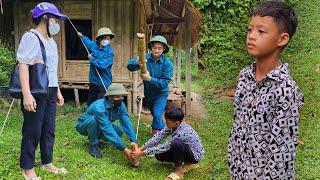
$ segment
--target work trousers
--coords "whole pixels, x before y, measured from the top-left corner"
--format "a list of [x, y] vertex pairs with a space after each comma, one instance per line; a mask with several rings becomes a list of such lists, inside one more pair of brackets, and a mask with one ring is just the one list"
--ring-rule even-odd
[[157, 160], [162, 161], [169, 162], [173, 162], [175, 165], [177, 167], [182, 165], [182, 163], [197, 163], [191, 150], [188, 144], [184, 143], [181, 139], [177, 138], [176, 138], [172, 141], [170, 150], [166, 152], [160, 154], [156, 154], [155, 157]]
[[25, 111], [23, 104], [23, 101], [21, 101], [21, 109], [23, 114], [24, 122], [23, 120], [22, 133], [21, 151], [20, 158], [20, 167], [23, 169], [31, 169], [34, 167], [35, 159], [35, 152], [39, 143], [40, 143], [41, 163], [44, 164], [52, 163], [53, 149], [55, 137], [55, 127], [56, 107], [57, 91], [57, 87], [50, 87], [49, 90], [48, 97], [36, 98], [36, 112]]
[[88, 97], [87, 104], [88, 106], [98, 99], [103, 98], [106, 93], [106, 91], [103, 86], [99, 86], [95, 84], [91, 83], [90, 82], [89, 87]]

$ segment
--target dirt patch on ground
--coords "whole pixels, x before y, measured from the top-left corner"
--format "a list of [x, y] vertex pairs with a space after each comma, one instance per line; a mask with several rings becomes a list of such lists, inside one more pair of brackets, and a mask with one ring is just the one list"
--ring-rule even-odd
[[213, 97], [219, 99], [229, 100], [233, 100], [235, 93], [235, 88], [215, 88], [209, 91], [212, 92]]
[[191, 93], [192, 102], [191, 103], [191, 115], [197, 117], [201, 119], [206, 118], [207, 118], [207, 113], [204, 107], [203, 99], [199, 94], [195, 93]]

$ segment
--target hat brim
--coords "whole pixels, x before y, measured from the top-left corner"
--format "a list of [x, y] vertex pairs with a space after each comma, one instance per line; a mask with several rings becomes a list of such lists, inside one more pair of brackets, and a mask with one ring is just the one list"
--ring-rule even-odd
[[152, 47], [152, 43], [156, 42], [160, 43], [164, 45], [165, 49], [163, 52], [163, 54], [165, 54], [169, 52], [169, 46], [162, 42], [158, 41], [149, 41], [148, 44], [147, 43], [149, 49], [152, 50], [151, 45]]
[[33, 16], [33, 18], [38, 18], [43, 15], [46, 14], [51, 14], [55, 16], [57, 17], [55, 18], [57, 18], [64, 21], [65, 20], [67, 19], [67, 16], [61, 13], [56, 13], [48, 12], [44, 12], [36, 16]]
[[104, 35], [97, 36], [96, 39], [97, 41], [99, 37], [104, 36], [110, 36], [110, 39], [112, 39], [116, 36], [113, 34], [102, 34]]
[[55, 13], [54, 16], [55, 14], [58, 18], [58, 19], [62, 20], [66, 20], [67, 18], [67, 16], [63, 14], [59, 13]]
[[119, 95], [126, 96], [128, 95], [128, 93], [124, 94], [125, 93], [119, 94], [115, 94], [111, 93], [109, 94], [107, 93], [103, 96], [107, 97], [105, 96], [115, 96]]

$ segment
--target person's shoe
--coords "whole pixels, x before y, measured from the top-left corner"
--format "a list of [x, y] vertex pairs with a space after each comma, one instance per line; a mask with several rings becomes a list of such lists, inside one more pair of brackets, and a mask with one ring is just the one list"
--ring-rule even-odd
[[102, 154], [98, 146], [99, 145], [92, 145], [90, 148], [89, 154], [93, 157], [96, 158], [102, 158]]

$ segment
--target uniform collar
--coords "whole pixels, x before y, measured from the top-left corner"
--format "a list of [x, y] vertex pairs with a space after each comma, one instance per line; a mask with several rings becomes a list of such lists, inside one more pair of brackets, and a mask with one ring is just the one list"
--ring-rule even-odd
[[112, 108], [112, 104], [111, 104], [110, 100], [109, 100], [105, 98], [104, 104], [106, 108], [107, 109], [111, 109]]
[[[276, 69], [275, 69], [269, 72], [264, 79], [269, 79], [280, 82], [281, 81], [282, 81], [284, 76], [288, 76], [289, 74], [289, 70], [288, 65], [287, 63], [279, 65]], [[246, 73], [247, 75], [251, 76], [251, 78], [255, 79], [256, 63], [257, 62], [253, 62], [249, 68]]]
[[[147, 59], [151, 61], [153, 61], [152, 58], [152, 53], [148, 53], [146, 56]], [[164, 57], [163, 53], [160, 57], [160, 61], [159, 59], [160, 63], [164, 63], [165, 59], [165, 55]]]

